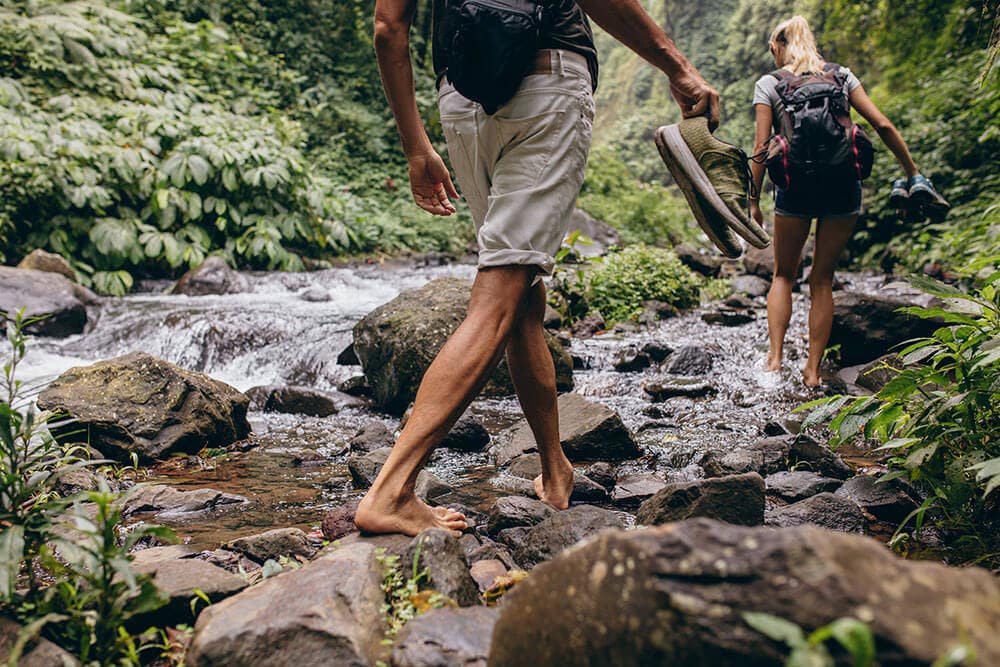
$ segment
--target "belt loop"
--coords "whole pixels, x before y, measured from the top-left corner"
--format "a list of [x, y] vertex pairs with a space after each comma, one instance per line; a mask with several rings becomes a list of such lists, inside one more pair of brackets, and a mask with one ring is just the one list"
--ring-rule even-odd
[[559, 70], [560, 76], [565, 76], [566, 74], [564, 57], [564, 53], [562, 49], [557, 49], [556, 52], [558, 54], [559, 66]]

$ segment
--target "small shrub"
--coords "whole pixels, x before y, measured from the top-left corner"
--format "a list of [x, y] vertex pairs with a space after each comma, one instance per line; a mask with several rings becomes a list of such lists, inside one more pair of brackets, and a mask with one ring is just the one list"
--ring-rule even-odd
[[772, 639], [786, 644], [791, 650], [784, 667], [834, 667], [835, 662], [826, 644], [832, 638], [851, 656], [853, 667], [873, 667], [875, 663], [875, 642], [870, 628], [863, 622], [854, 618], [841, 618], [817, 629], [807, 636], [801, 627], [792, 622], [770, 614], [758, 612], [744, 612], [742, 615], [745, 622], [754, 629]]

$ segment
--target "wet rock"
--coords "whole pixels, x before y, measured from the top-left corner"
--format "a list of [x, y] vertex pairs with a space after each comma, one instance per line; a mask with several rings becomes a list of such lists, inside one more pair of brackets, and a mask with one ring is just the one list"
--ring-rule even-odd
[[581, 209], [575, 209], [570, 220], [570, 232], [578, 230], [585, 237], [591, 241], [587, 244], [577, 243], [574, 247], [574, 251], [582, 257], [592, 258], [604, 255], [611, 246], [617, 246], [621, 244], [619, 232], [612, 226], [595, 218]]
[[674, 251], [680, 261], [694, 271], [702, 275], [709, 277], [718, 277], [723, 265], [726, 261], [721, 257], [705, 253], [694, 247], [688, 244], [681, 244], [674, 247]]
[[354, 348], [354, 344], [350, 343], [347, 347], [338, 354], [337, 359], [337, 364], [344, 366], [351, 366], [360, 365], [360, 361], [358, 358]]
[[676, 397], [699, 398], [716, 392], [715, 388], [711, 383], [688, 377], [665, 377], [644, 384], [643, 389], [653, 401], [660, 402]]
[[642, 346], [642, 351], [650, 357], [654, 362], [659, 363], [663, 362], [673, 351], [673, 348], [663, 343], [655, 341], [651, 341]]
[[886, 354], [894, 347], [908, 340], [931, 335], [941, 325], [940, 321], [919, 319], [915, 316], [899, 312], [900, 308], [918, 305], [930, 305], [930, 297], [917, 293], [883, 290], [876, 294], [864, 294], [856, 292], [839, 292], [834, 295], [834, 319], [829, 346], [839, 345], [842, 365], [848, 366], [866, 363]]
[[859, 386], [876, 393], [898, 375], [903, 366], [899, 356], [895, 354], [887, 354], [867, 364], [859, 370], [855, 383]]
[[[80, 663], [76, 657], [64, 650], [54, 643], [39, 637], [27, 643], [17, 664], [21, 667], [79, 667]], [[0, 615], [0, 656], [6, 662], [11, 651], [17, 642], [22, 629], [21, 625], [10, 619]]]
[[250, 402], [251, 409], [267, 412], [275, 412], [289, 414], [299, 414], [318, 417], [327, 417], [337, 413], [340, 406], [335, 397], [325, 392], [301, 386], [278, 386], [273, 385], [254, 387], [247, 391]]
[[[363, 455], [354, 455], [348, 458], [348, 468], [353, 482], [356, 489], [369, 489], [391, 452], [391, 448], [382, 448]], [[433, 500], [450, 492], [452, 488], [435, 475], [427, 470], [423, 470], [417, 475], [416, 490], [417, 495], [428, 500]]]
[[185, 273], [172, 289], [170, 293], [192, 296], [217, 295], [242, 293], [249, 290], [249, 282], [245, 277], [229, 267], [225, 260], [217, 256], [213, 256], [206, 259], [200, 266]]
[[563, 324], [563, 319], [561, 314], [557, 310], [550, 306], [546, 305], [543, 321], [543, 326], [547, 329], [560, 329]]
[[572, 337], [580, 339], [591, 338], [596, 334], [606, 329], [606, 323], [603, 317], [599, 314], [593, 313], [575, 322], [571, 326]]
[[820, 493], [833, 492], [842, 484], [841, 480], [827, 477], [808, 471], [781, 471], [767, 476], [764, 480], [768, 495], [774, 495], [790, 502], [801, 500]]
[[194, 556], [198, 559], [221, 568], [231, 573], [244, 577], [248, 573], [256, 572], [261, 569], [261, 565], [255, 561], [248, 558], [241, 554], [222, 549], [216, 549], [208, 551], [203, 551]]
[[312, 558], [317, 550], [308, 538], [305, 532], [297, 528], [278, 528], [259, 534], [239, 538], [224, 545], [226, 549], [244, 554], [258, 562], [263, 563], [270, 559], [277, 560], [283, 556], [299, 556], [306, 559]]
[[613, 368], [619, 372], [636, 372], [651, 366], [653, 362], [650, 356], [644, 351], [627, 348], [619, 351], [613, 364]]
[[516, 477], [529, 480], [533, 480], [542, 473], [540, 453], [527, 453], [515, 457], [511, 462], [507, 470], [507, 473]]
[[363, 535], [355, 531], [341, 539], [338, 543], [329, 545], [321, 551], [319, 558], [328, 556], [339, 550], [352, 545], [361, 544], [370, 546], [377, 550], [383, 550], [386, 556], [398, 556], [401, 561], [410, 547], [413, 538], [399, 534]]
[[35, 249], [27, 255], [18, 263], [17, 268], [22, 269], [40, 271], [58, 274], [73, 282], [77, 282], [75, 273], [67, 260], [59, 254], [51, 253], [41, 249]]
[[340, 539], [353, 532], [358, 531], [355, 522], [355, 516], [360, 499], [355, 499], [340, 507], [333, 509], [326, 513], [321, 523], [321, 528], [324, 538], [332, 542]]
[[[53, 272], [5, 267], [0, 266], [0, 311], [11, 317], [24, 308], [24, 318], [45, 318], [25, 327], [26, 333], [42, 336], [63, 337], [83, 333], [88, 323], [87, 304], [97, 304], [97, 296], [63, 276]], [[6, 322], [0, 322], [0, 327], [5, 328]]]
[[[877, 662], [884, 667], [931, 664], [951, 646], [967, 642], [977, 655], [978, 664], [1000, 664], [1000, 635], [996, 631], [996, 619], [1000, 617], [1000, 581], [980, 568], [951, 568], [935, 563], [899, 559], [877, 540], [806, 526], [781, 530], [739, 527], [701, 519], [653, 529], [624, 532], [610, 531], [538, 568], [504, 598], [491, 649], [490, 664], [494, 667], [573, 667], [585, 665], [709, 665], [722, 667], [780, 665], [787, 661], [788, 648], [751, 628], [740, 614], [749, 610], [770, 614], [802, 627], [806, 635], [840, 617], [861, 617], [871, 628], [878, 651]], [[544, 619], [544, 623], [530, 623], [524, 619]]]
[[846, 479], [853, 475], [853, 470], [837, 454], [833, 453], [827, 445], [823, 444], [804, 434], [799, 434], [791, 438], [791, 443], [789, 455], [790, 464], [801, 470], [807, 469], [829, 477], [840, 479]]
[[580, 472], [574, 472], [574, 484], [570, 499], [571, 502], [602, 502], [608, 499], [609, 495], [607, 490], [604, 487]]
[[697, 517], [704, 517], [741, 525], [759, 525], [763, 523], [765, 487], [763, 478], [757, 473], [741, 474], [672, 484], [668, 485], [640, 506], [636, 519], [640, 525], [657, 525]]
[[488, 514], [486, 529], [489, 534], [496, 535], [505, 529], [516, 527], [528, 527], [536, 525], [554, 514], [556, 510], [540, 501], [522, 496], [510, 496], [499, 498], [495, 501]]
[[260, 665], [294, 665], [301, 667], [340, 665], [347, 667], [368, 667], [383, 655], [380, 643], [385, 627], [381, 608], [385, 596], [381, 588], [383, 569], [376, 561], [374, 546], [361, 543], [335, 549], [300, 569], [282, 573], [205, 610], [199, 618], [187, 656], [187, 663], [193, 667], [224, 665], [228, 667], [256, 667]]
[[[188, 558], [188, 559], [154, 562], [143, 564], [135, 564], [134, 569], [137, 573], [152, 576], [154, 584], [165, 594], [169, 601], [167, 605], [150, 614], [141, 616], [135, 623], [145, 629], [147, 623], [155, 621], [158, 627], [180, 623], [189, 623], [193, 621], [191, 600], [196, 597], [196, 591], [203, 593], [214, 604], [237, 593], [247, 587], [246, 579], [202, 560]], [[204, 606], [199, 604], [195, 608], [196, 612], [201, 612]]]
[[394, 444], [395, 440], [394, 436], [385, 425], [385, 424], [379, 421], [372, 421], [362, 427], [354, 437], [350, 440], [350, 450], [353, 452], [369, 453], [384, 448], [391, 448]]
[[416, 562], [418, 570], [425, 570], [427, 574], [426, 588], [436, 591], [453, 600], [461, 607], [473, 606], [479, 603], [479, 589], [470, 573], [469, 565], [458, 539], [446, 531], [438, 529], [427, 529], [414, 538], [402, 562], [408, 566]]
[[[408, 290], [363, 318], [354, 328], [354, 349], [373, 390], [373, 400], [378, 407], [398, 415], [412, 402], [422, 377], [439, 350], [465, 317], [471, 288], [471, 281], [448, 278], [435, 280], [417, 290]], [[572, 388], [572, 360], [561, 344], [551, 335], [545, 334], [556, 368], [558, 386], [563, 392]], [[483, 392], [489, 396], [514, 394], [513, 387], [504, 363], [498, 368]]]
[[[563, 449], [570, 460], [620, 460], [634, 458], [641, 455], [636, 442], [617, 414], [601, 404], [589, 401], [576, 393], [559, 395], [558, 402], [560, 438]], [[537, 446], [526, 420], [522, 420], [502, 436], [499, 444], [495, 449], [497, 465], [504, 465], [523, 453], [536, 452]]]
[[743, 275], [732, 279], [731, 286], [734, 293], [756, 298], [766, 296], [770, 289], [770, 281], [755, 275]]
[[789, 527], [810, 524], [842, 532], [864, 533], [865, 527], [865, 519], [858, 505], [849, 499], [827, 492], [809, 497], [792, 504], [775, 508], [766, 513], [766, 525], [781, 527]]
[[523, 547], [526, 542], [528, 534], [531, 529], [525, 526], [520, 527], [508, 528], [499, 532], [497, 537], [498, 542], [510, 549], [512, 553]]
[[728, 308], [702, 314], [702, 320], [707, 323], [728, 327], [735, 327], [742, 326], [751, 322], [755, 321], [756, 317], [752, 312], [729, 309]]
[[772, 279], [774, 272], [774, 262], [773, 249], [769, 247], [764, 249], [760, 249], [750, 246], [745, 249], [742, 261], [743, 267], [747, 274], [753, 275], [769, 281]]
[[[517, 481], [500, 479], [496, 480], [497, 485], [514, 493], [533, 498], [537, 497], [533, 483], [534, 479], [542, 474], [540, 455], [536, 453], [528, 453], [516, 457], [506, 471], [510, 477], [517, 478]], [[570, 500], [574, 502], [599, 502], [607, 499], [608, 495], [606, 488], [579, 471], [574, 471], [574, 484]], [[522, 479], [525, 483], [520, 483]]]
[[785, 424], [779, 421], [772, 420], [766, 423], [763, 429], [765, 435], [770, 437], [788, 435], [791, 433]]
[[689, 345], [677, 349], [671, 356], [666, 369], [668, 373], [675, 375], [698, 376], [708, 372], [714, 364], [715, 359], [719, 353], [713, 348]]
[[479, 419], [467, 412], [459, 419], [438, 446], [462, 452], [478, 452], [486, 448], [490, 442], [490, 435]]
[[606, 528], [625, 528], [624, 520], [616, 513], [589, 505], [579, 505], [554, 514], [526, 531], [523, 541], [515, 550], [514, 559], [523, 566], [532, 567], [553, 557], [565, 549], [585, 538]]
[[891, 523], [898, 523], [902, 521], [916, 508], [917, 504], [906, 491], [903, 485], [896, 480], [885, 483], [879, 483], [873, 475], [861, 474], [848, 480], [836, 491], [836, 495], [851, 500], [877, 519]]
[[618, 481], [611, 494], [612, 501], [617, 505], [632, 509], [638, 508], [643, 503], [665, 487], [666, 483], [661, 477], [652, 474], [627, 475]]
[[249, 401], [245, 395], [230, 386], [202, 374], [189, 371], [141, 352], [134, 352], [111, 360], [69, 370], [62, 374], [39, 395], [38, 404], [41, 409], [65, 412], [74, 418], [74, 422], [54, 431], [57, 438], [91, 442], [108, 456], [127, 461], [132, 452], [144, 462], [178, 453], [195, 453], [206, 447], [223, 447], [246, 437], [251, 430], [246, 415]]
[[89, 491], [98, 490], [102, 484], [113, 491], [117, 490], [119, 486], [117, 482], [110, 480], [106, 475], [87, 468], [79, 468], [60, 475], [56, 484], [56, 490], [63, 498]]
[[330, 292], [322, 287], [314, 286], [302, 290], [299, 294], [299, 298], [306, 302], [315, 303], [324, 303], [332, 300], [332, 296]]
[[355, 376], [344, 381], [338, 385], [338, 391], [350, 396], [359, 397], [370, 397], [372, 394], [372, 390], [364, 376]]
[[614, 466], [606, 462], [597, 462], [587, 467], [584, 472], [586, 476], [607, 490], [612, 489], [616, 484], [616, 474]]
[[463, 609], [434, 609], [411, 620], [400, 632], [393, 649], [390, 663], [392, 667], [486, 667], [493, 630], [499, 611], [493, 608], [478, 607]]
[[155, 513], [159, 516], [172, 516], [229, 510], [244, 506], [249, 502], [246, 497], [205, 488], [188, 491], [182, 491], [166, 485], [156, 485], [137, 486], [122, 500], [122, 511], [125, 516], [141, 513]]
[[730, 308], [742, 310], [751, 310], [759, 307], [757, 303], [754, 300], [743, 294], [732, 294], [723, 301], [724, 305]]
[[151, 547], [132, 552], [133, 564], [134, 567], [151, 567], [167, 561], [172, 561], [192, 557], [198, 553], [197, 549], [185, 544], [174, 544], [170, 545]]
[[496, 559], [486, 559], [473, 562], [470, 568], [470, 572], [481, 593], [491, 587], [496, 579], [507, 574], [508, 569], [503, 561]]

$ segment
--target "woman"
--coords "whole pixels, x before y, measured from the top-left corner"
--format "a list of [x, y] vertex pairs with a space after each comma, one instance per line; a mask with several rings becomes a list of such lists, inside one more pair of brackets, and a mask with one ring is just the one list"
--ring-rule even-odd
[[[836, 264], [853, 231], [861, 209], [862, 198], [861, 183], [856, 173], [841, 171], [833, 178], [826, 177], [789, 183], [789, 188], [777, 190], [773, 239], [775, 271], [768, 299], [768, 315], [770, 348], [766, 364], [767, 371], [779, 371], [782, 363], [784, 337], [791, 317], [792, 293], [803, 247], [808, 237], [812, 220], [817, 219], [815, 249], [810, 277], [809, 352], [802, 379], [809, 388], [821, 385], [820, 365], [831, 332], [833, 313], [832, 284]], [[927, 179], [920, 175], [903, 139], [895, 127], [872, 102], [858, 79], [846, 68], [827, 65], [818, 51], [813, 33], [804, 17], [796, 16], [777, 26], [770, 39], [770, 49], [777, 66], [793, 75], [835, 73], [835, 81], [841, 81], [849, 104], [867, 120], [894, 154], [908, 177], [902, 187], [912, 196], [938, 197]], [[779, 78], [769, 73], [757, 81], [753, 100], [756, 114], [755, 156], [764, 153], [781, 112], [782, 103], [778, 92]], [[752, 167], [755, 194], [760, 192], [765, 166], [754, 160]], [[763, 221], [758, 196], [751, 197], [751, 215], [761, 225]]]

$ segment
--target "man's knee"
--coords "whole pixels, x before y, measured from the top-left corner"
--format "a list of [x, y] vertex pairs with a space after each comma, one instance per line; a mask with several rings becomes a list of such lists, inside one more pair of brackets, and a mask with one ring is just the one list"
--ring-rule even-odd
[[506, 338], [518, 324], [523, 316], [525, 308], [525, 299], [530, 289], [534, 273], [529, 267], [500, 267], [496, 269], [481, 270], [474, 285], [470, 301], [467, 319], [475, 320], [478, 326], [483, 327], [485, 333], [492, 331], [499, 338]]

